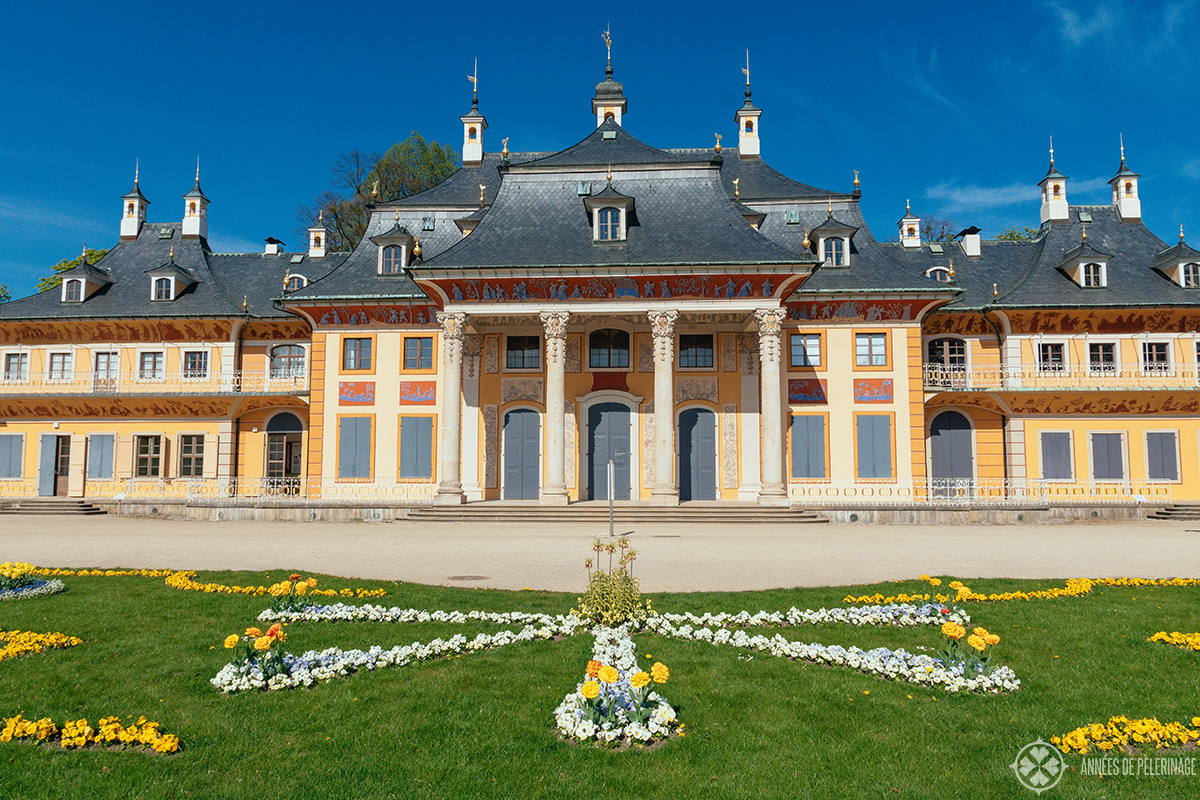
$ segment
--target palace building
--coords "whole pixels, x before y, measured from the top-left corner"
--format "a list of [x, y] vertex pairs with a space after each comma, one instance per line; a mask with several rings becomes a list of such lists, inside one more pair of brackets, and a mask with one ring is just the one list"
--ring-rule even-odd
[[1109, 205], [1073, 206], [1051, 150], [1036, 237], [986, 242], [974, 226], [949, 241], [923, 242], [920, 219], [908, 209], [893, 232], [877, 239], [864, 222], [857, 176], [851, 192], [820, 189], [782, 175], [768, 165], [772, 135], [746, 84], [745, 103], [733, 112], [737, 146], [659, 149], [626, 129], [627, 100], [609, 62], [581, 141], [556, 153], [485, 149], [486, 120], [476, 96], [463, 122], [462, 168], [428, 192], [371, 205], [369, 228], [351, 252], [329, 252], [321, 221], [302, 252], [215, 254], [206, 242], [209, 204], [197, 176], [179, 215], [155, 215], [137, 183], [123, 198], [118, 243], [101, 259], [63, 274], [62, 288], [0, 305], [0, 497], [340, 500], [448, 505], [502, 499], [554, 504], [609, 498], [659, 504], [737, 500], [769, 505], [1152, 503], [1200, 499], [1200, 253], [1183, 240], [1168, 244], [1143, 225], [1138, 176], [1121, 156]]

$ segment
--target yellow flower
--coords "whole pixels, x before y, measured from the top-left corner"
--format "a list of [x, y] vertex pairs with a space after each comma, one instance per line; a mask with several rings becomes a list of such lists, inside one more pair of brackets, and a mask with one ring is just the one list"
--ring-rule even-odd
[[965, 587], [964, 586], [961, 581], [956, 581], [949, 582], [948, 586], [953, 589], [957, 590]]
[[609, 665], [604, 665], [599, 669], [598, 674], [599, 679], [606, 683], [613, 683], [617, 681], [619, 677], [619, 674], [616, 668]]
[[254, 644], [255, 649], [262, 651], [264, 651], [270, 648], [273, 640], [268, 636], [260, 636], [255, 639]]
[[316, 586], [318, 582], [316, 578], [310, 577], [305, 582], [308, 587], [312, 588]]
[[631, 685], [635, 688], [641, 688], [647, 685], [651, 680], [650, 675], [643, 671], [639, 671], [630, 678]]
[[660, 662], [656, 662], [651, 668], [650, 672], [651, 676], [655, 683], [661, 684], [666, 683], [669, 677], [670, 673], [668, 668]]
[[961, 625], [952, 621], [948, 621], [941, 626], [941, 632], [949, 638], [956, 640], [960, 639], [965, 633], [965, 628]]
[[978, 651], [982, 651], [985, 649], [986, 645], [982, 637], [973, 634], [967, 638], [967, 642], [970, 646]]
[[586, 699], [595, 699], [599, 693], [599, 685], [596, 681], [591, 680], [584, 682], [581, 688], [581, 692]]
[[984, 637], [988, 636], [987, 630], [981, 627], [976, 627], [973, 631], [974, 634], [980, 637]]
[[245, 636], [260, 637], [263, 635], [261, 630], [256, 627], [250, 627], [245, 630]]
[[988, 634], [983, 637], [985, 642], [989, 645], [993, 645], [997, 644], [1000, 640], [999, 636], [995, 634]]
[[941, 583], [940, 579], [934, 578], [930, 578], [928, 582], [931, 586], [936, 587], [942, 584]]
[[238, 643], [240, 641], [240, 637], [236, 634], [230, 634], [224, 641], [224, 647], [227, 649], [231, 649], [235, 647]]

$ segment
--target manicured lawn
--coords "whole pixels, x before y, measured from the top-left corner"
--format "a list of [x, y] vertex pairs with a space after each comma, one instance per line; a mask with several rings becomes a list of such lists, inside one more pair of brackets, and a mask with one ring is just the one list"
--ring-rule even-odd
[[[228, 659], [221, 640], [253, 623], [267, 599], [174, 590], [157, 577], [66, 577], [67, 593], [38, 600], [0, 603], [0, 629], [59, 631], [85, 639], [81, 646], [0, 662], [0, 716], [67, 718], [146, 715], [182, 739], [184, 751], [172, 757], [97, 750], [73, 752], [22, 743], [0, 744], [0, 795], [7, 797], [339, 798], [436, 797], [572, 798], [1036, 797], [1018, 784], [1008, 766], [1022, 745], [1117, 715], [1186, 721], [1200, 714], [1200, 655], [1145, 640], [1158, 630], [1200, 631], [1200, 588], [1097, 588], [1089, 597], [967, 605], [976, 622], [1003, 637], [996, 657], [1019, 674], [1023, 689], [1007, 696], [964, 696], [719, 646], [637, 635], [640, 650], [672, 668], [665, 692], [686, 724], [687, 736], [650, 751], [613, 752], [556, 741], [551, 712], [576, 682], [590, 653], [591, 637], [516, 644], [498, 650], [348, 678], [311, 689], [221, 696], [207, 683]], [[575, 595], [445, 588], [320, 577], [322, 587], [385, 587], [390, 594], [379, 603], [430, 609], [566, 612]], [[296, 623], [288, 627], [287, 650], [394, 644], [504, 629], [490, 624]], [[747, 593], [653, 595], [658, 611], [754, 611], [841, 605], [851, 586]], [[1071, 772], [1045, 797], [1193, 798], [1200, 792], [1200, 778], [1081, 777], [1079, 756], [1070, 756]], [[941, 644], [936, 628], [878, 628], [825, 625], [780, 629], [787, 638], [829, 644], [918, 648]], [[199, 579], [242, 584], [272, 583], [289, 572], [207, 573]], [[1060, 582], [968, 580], [969, 575], [960, 577], [978, 592], [1044, 588]], [[925, 591], [916, 581], [853, 588], [853, 594]]]

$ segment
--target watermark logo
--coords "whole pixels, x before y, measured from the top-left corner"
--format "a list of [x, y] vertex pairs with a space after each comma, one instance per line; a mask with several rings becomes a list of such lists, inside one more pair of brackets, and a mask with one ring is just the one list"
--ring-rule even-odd
[[1064, 757], [1057, 747], [1040, 739], [1021, 748], [1010, 767], [1021, 785], [1039, 794], [1057, 785], [1061, 779], [1065, 768]]

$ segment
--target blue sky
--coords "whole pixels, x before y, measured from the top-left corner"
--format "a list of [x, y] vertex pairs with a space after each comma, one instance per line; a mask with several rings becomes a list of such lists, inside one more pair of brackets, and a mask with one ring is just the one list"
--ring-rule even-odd
[[611, 23], [615, 74], [630, 101], [625, 128], [655, 147], [710, 146], [717, 131], [734, 142], [733, 112], [742, 104], [744, 52], [748, 47], [765, 160], [799, 181], [848, 192], [855, 168], [861, 172], [864, 213], [878, 238], [892, 238], [908, 197], [916, 214], [937, 214], [992, 235], [1010, 225], [1038, 225], [1037, 182], [1046, 172], [1051, 134], [1071, 202], [1107, 203], [1122, 132], [1129, 166], [1142, 174], [1143, 216], [1152, 229], [1171, 244], [1181, 222], [1200, 244], [1200, 47], [1200, 2], [1056, 2], [963, 3], [455, 3], [24, 3], [8, 5], [0, 38], [0, 122], [0, 281], [22, 297], [57, 260], [117, 241], [121, 195], [131, 188], [135, 158], [153, 222], [179, 220], [199, 155], [204, 190], [210, 198], [210, 243], [217, 252], [259, 251], [266, 236], [277, 236], [298, 250], [296, 208], [327, 188], [336, 156], [354, 148], [382, 150], [414, 131], [459, 148], [473, 58], [479, 57], [481, 111], [488, 117], [487, 149], [509, 136], [510, 150], [564, 149], [594, 129], [589, 102], [605, 65], [601, 32]]

